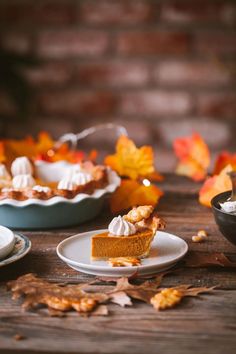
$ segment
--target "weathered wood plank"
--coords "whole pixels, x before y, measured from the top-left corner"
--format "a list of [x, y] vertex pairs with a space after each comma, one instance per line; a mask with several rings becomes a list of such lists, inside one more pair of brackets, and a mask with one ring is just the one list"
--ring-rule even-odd
[[[133, 308], [124, 309], [114, 305], [110, 306], [111, 312], [109, 317], [83, 318], [74, 313], [69, 314], [67, 318], [63, 319], [47, 317], [45, 313], [21, 312], [20, 302], [13, 302], [5, 285], [7, 281], [29, 272], [33, 272], [49, 280], [58, 281], [68, 281], [74, 283], [86, 281], [92, 277], [79, 273], [68, 267], [56, 256], [55, 250], [58, 243], [65, 238], [77, 233], [106, 227], [111, 217], [107, 208], [103, 213], [96, 219], [81, 226], [63, 230], [25, 232], [30, 238], [32, 242], [32, 250], [26, 257], [18, 262], [0, 270], [0, 350], [6, 354], [8, 349], [12, 353], [31, 351], [37, 352], [66, 353], [151, 353], [180, 354], [197, 353], [220, 354], [226, 350], [229, 354], [234, 352], [236, 345], [235, 331], [236, 327], [236, 274], [235, 269], [214, 268], [191, 268], [183, 267], [177, 271], [166, 276], [163, 281], [163, 286], [171, 286], [186, 283], [196, 286], [210, 286], [219, 284], [222, 290], [217, 290], [215, 294], [192, 299], [185, 299], [181, 305], [170, 311], [161, 312], [157, 313], [148, 305], [136, 301]], [[186, 240], [191, 251], [208, 253], [217, 252], [225, 252], [232, 256], [236, 257], [236, 247], [225, 240], [218, 230], [210, 210], [198, 204], [198, 192], [200, 185], [194, 183], [187, 179], [168, 174], [161, 188], [166, 192], [158, 207], [159, 214], [167, 220], [167, 231], [175, 233]], [[207, 242], [200, 244], [192, 243], [191, 238], [198, 229], [205, 229], [209, 234]], [[19, 342], [12, 338], [17, 332], [28, 338]], [[104, 284], [98, 285], [102, 292]]]

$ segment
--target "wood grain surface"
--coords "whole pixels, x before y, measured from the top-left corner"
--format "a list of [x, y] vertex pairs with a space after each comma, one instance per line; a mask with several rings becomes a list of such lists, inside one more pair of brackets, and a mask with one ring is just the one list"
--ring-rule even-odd
[[[60, 241], [76, 233], [106, 227], [111, 217], [107, 207], [97, 219], [72, 229], [59, 230], [24, 232], [32, 240], [32, 250], [25, 258], [15, 263], [0, 269], [0, 353], [125, 353], [154, 353], [175, 354], [204, 353], [208, 354], [235, 353], [236, 343], [236, 268], [228, 269], [215, 267], [207, 268], [193, 268], [183, 267], [176, 272], [165, 277], [163, 281], [163, 286], [171, 286], [185, 283], [197, 286], [206, 286], [219, 285], [219, 289], [209, 295], [202, 295], [197, 298], [187, 298], [177, 307], [168, 311], [160, 312], [155, 312], [152, 307], [137, 301], [133, 307], [122, 308], [117, 305], [109, 306], [110, 312], [108, 317], [98, 317], [84, 318], [70, 312], [66, 318], [48, 317], [46, 313], [22, 312], [20, 305], [21, 301], [13, 301], [10, 294], [6, 289], [6, 282], [28, 272], [33, 272], [46, 279], [56, 281], [69, 281], [75, 284], [92, 278], [88, 275], [79, 273], [66, 266], [56, 255], [55, 248]], [[224, 252], [231, 257], [236, 258], [236, 247], [232, 245], [219, 233], [210, 210], [200, 206], [197, 200], [198, 185], [186, 179], [172, 175], [167, 175], [160, 187], [166, 192], [158, 207], [159, 214], [167, 220], [167, 230], [178, 235], [187, 241], [190, 250], [209, 254], [213, 252]], [[203, 228], [210, 234], [207, 242], [200, 244], [191, 242], [191, 238], [196, 231]], [[24, 339], [17, 340], [13, 337], [17, 334], [23, 335]], [[101, 284], [100, 290], [104, 289], [104, 284]]]

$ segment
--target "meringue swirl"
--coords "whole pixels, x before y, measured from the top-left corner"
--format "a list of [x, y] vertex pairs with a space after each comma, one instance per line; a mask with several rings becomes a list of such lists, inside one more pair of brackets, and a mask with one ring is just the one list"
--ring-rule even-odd
[[22, 175], [31, 175], [33, 172], [32, 164], [28, 158], [24, 156], [23, 156], [16, 158], [13, 162], [11, 166], [11, 171], [13, 176]]
[[35, 192], [36, 191], [40, 193], [42, 192], [46, 193], [48, 193], [52, 190], [50, 188], [46, 186], [36, 185], [32, 188]]
[[32, 187], [36, 185], [34, 178], [29, 174], [22, 174], [14, 177], [12, 181], [12, 185], [14, 189], [19, 190]]
[[92, 180], [92, 178], [91, 174], [84, 172], [79, 172], [75, 173], [72, 177], [72, 181], [78, 186], [80, 185], [84, 185], [86, 184]]
[[123, 219], [122, 216], [120, 216], [113, 218], [113, 219], [109, 225], [108, 228], [109, 234], [111, 234], [113, 236], [129, 236], [135, 234], [137, 230], [136, 229], [135, 225]]
[[74, 181], [70, 178], [66, 177], [62, 179], [58, 184], [57, 188], [60, 190], [67, 190], [71, 191], [75, 189], [76, 185]]

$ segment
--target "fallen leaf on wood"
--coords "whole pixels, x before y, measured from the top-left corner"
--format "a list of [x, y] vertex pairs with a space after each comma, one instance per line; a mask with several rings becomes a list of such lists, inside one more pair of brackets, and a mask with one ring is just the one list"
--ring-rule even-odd
[[214, 290], [214, 287], [209, 288], [205, 287], [191, 288], [190, 285], [180, 285], [182, 286], [176, 286], [178, 287], [164, 289], [154, 295], [150, 300], [150, 302], [156, 310], [163, 310], [174, 307], [175, 306], [180, 303], [183, 298], [187, 296], [196, 296], [201, 293], [210, 292]]
[[111, 302], [115, 303], [121, 306], [122, 307], [128, 306], [132, 306], [132, 302], [129, 296], [123, 291], [118, 291], [110, 294], [110, 298]]
[[109, 313], [108, 309], [106, 305], [98, 305], [95, 310], [89, 313], [89, 316], [107, 316]]
[[147, 280], [141, 284], [139, 285], [135, 285], [130, 283], [128, 278], [125, 277], [119, 278], [115, 280], [116, 284], [115, 288], [110, 292], [110, 295], [120, 291], [124, 292], [130, 297], [134, 299], [137, 299], [145, 302], [148, 303], [150, 302], [150, 298], [157, 292], [157, 289], [160, 285], [162, 278], [165, 274], [162, 274], [157, 276], [152, 280]]
[[[82, 288], [84, 289], [84, 285], [70, 285], [62, 286], [58, 284], [48, 282], [36, 277], [32, 274], [27, 274], [14, 281], [8, 282], [8, 288], [13, 292], [13, 300], [21, 296], [25, 296], [25, 298], [22, 307], [26, 309], [39, 307], [37, 305], [44, 305], [53, 310], [62, 312], [71, 310], [75, 310], [80, 313], [88, 313], [94, 311], [98, 304], [108, 301], [108, 297], [106, 294], [98, 293], [86, 293]], [[56, 315], [55, 311], [50, 313]]]
[[184, 261], [185, 261], [185, 265], [189, 267], [199, 267], [218, 266], [232, 268], [236, 268], [236, 261], [234, 262], [229, 259], [224, 253], [218, 253], [206, 254], [202, 253], [190, 252]]

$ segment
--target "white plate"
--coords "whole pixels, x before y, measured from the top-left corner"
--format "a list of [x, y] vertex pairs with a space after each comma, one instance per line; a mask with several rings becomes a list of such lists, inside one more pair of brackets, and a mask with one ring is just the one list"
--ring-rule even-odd
[[75, 235], [64, 240], [57, 246], [57, 254], [67, 265], [78, 271], [89, 274], [101, 276], [129, 276], [137, 271], [141, 275], [153, 274], [165, 270], [172, 266], [185, 255], [188, 249], [187, 243], [182, 239], [166, 232], [158, 231], [157, 236], [153, 240], [149, 257], [142, 260], [142, 264], [137, 267], [110, 267], [106, 261], [93, 261], [90, 259], [91, 249], [91, 237], [95, 234], [104, 232], [108, 230], [96, 230]]
[[0, 259], [2, 259], [8, 255], [12, 250], [14, 246], [15, 242], [15, 237], [12, 231], [9, 229], [3, 226], [0, 226]]
[[31, 247], [31, 242], [25, 235], [18, 233], [14, 233], [15, 241], [15, 242], [14, 246], [12, 250], [5, 258], [0, 260], [0, 267], [2, 267], [17, 261], [22, 258], [30, 251]]

